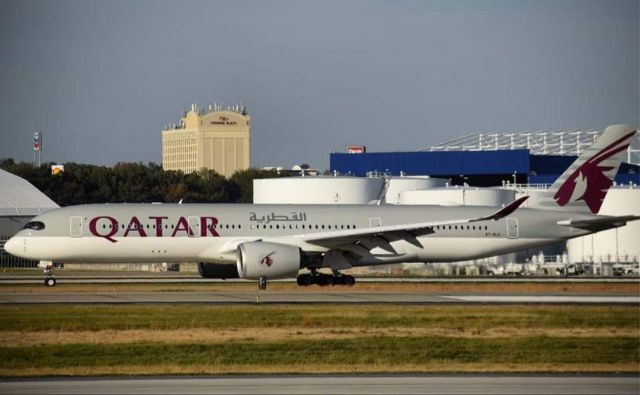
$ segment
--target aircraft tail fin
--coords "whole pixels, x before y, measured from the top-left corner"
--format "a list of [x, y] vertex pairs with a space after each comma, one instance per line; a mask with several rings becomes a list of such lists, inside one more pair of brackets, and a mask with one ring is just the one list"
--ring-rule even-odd
[[552, 210], [563, 210], [597, 214], [619, 168], [621, 163], [625, 157], [625, 151], [629, 147], [632, 138], [637, 129], [629, 125], [611, 125], [605, 130], [588, 149], [586, 149], [568, 169], [553, 183], [544, 199], [538, 203], [541, 208]]

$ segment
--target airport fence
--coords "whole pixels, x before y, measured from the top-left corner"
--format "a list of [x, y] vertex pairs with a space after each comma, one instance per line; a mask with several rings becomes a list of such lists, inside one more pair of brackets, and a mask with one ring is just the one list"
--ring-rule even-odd
[[21, 258], [12, 255], [6, 252], [4, 248], [5, 243], [9, 240], [10, 236], [0, 236], [0, 268], [36, 268], [39, 262], [38, 261]]

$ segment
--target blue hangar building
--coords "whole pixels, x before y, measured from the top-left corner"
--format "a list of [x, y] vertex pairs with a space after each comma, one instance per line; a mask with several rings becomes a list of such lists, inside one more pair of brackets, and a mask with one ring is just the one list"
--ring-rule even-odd
[[[363, 153], [330, 153], [330, 171], [342, 174], [350, 174], [356, 176], [366, 176], [376, 172], [392, 175], [427, 175], [440, 178], [449, 178], [453, 185], [469, 185], [482, 187], [499, 186], [507, 182], [522, 184], [552, 184], [559, 175], [563, 173], [584, 149], [590, 146], [601, 132], [595, 131], [561, 131], [557, 132], [513, 133], [477, 133], [456, 139], [418, 151], [408, 152], [387, 152], [365, 153], [363, 149], [353, 151]], [[637, 134], [627, 152], [628, 161], [633, 163], [622, 163], [615, 180], [617, 184], [630, 184], [640, 185], [640, 134]]]

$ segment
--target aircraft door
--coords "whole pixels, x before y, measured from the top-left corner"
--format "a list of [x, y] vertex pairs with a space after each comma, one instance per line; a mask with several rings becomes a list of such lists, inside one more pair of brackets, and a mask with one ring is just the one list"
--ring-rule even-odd
[[519, 237], [519, 233], [518, 222], [517, 218], [507, 218], [506, 220], [507, 232], [507, 238], [512, 239], [516, 239]]
[[70, 219], [70, 236], [73, 237], [82, 237], [82, 230], [83, 218], [80, 216], [71, 216]]
[[190, 231], [189, 233], [189, 237], [200, 237], [200, 217], [190, 216], [188, 218], [188, 223]]

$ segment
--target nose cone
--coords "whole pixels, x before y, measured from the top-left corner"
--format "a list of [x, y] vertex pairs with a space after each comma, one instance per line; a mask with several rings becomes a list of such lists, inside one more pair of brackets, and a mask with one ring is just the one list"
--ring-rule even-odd
[[5, 251], [12, 255], [16, 256], [20, 256], [19, 254], [21, 250], [20, 247], [21, 247], [19, 242], [17, 238], [16, 237], [12, 237], [5, 243], [4, 247]]

